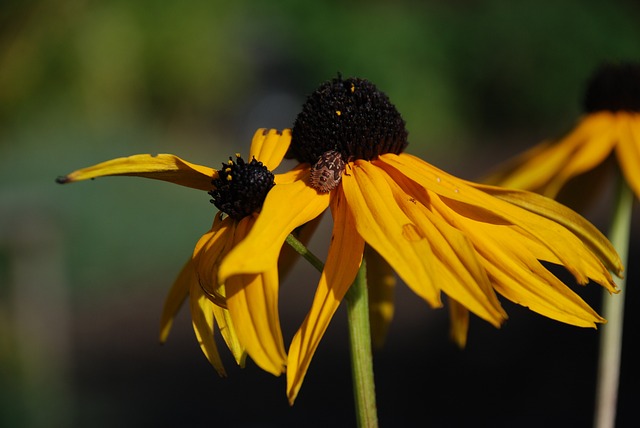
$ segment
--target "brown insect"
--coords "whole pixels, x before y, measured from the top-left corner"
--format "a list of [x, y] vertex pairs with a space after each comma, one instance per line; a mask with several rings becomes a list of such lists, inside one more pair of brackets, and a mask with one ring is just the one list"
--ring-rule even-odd
[[340, 152], [333, 150], [329, 150], [321, 155], [317, 162], [312, 166], [310, 176], [310, 185], [320, 193], [327, 193], [337, 187], [341, 180], [343, 172], [345, 167], [345, 163]]

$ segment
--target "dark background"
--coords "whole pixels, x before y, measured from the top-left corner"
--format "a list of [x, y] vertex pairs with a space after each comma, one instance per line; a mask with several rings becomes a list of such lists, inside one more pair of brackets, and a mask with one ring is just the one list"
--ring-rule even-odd
[[[478, 178], [495, 165], [543, 139], [561, 135], [579, 119], [584, 83], [597, 65], [606, 60], [638, 60], [640, 55], [640, 7], [634, 1], [451, 1], [243, 2], [65, 1], [4, 1], [0, 7], [0, 336], [0, 427], [205, 426], [258, 427], [355, 426], [344, 307], [339, 311], [317, 351], [294, 407], [287, 405], [284, 376], [276, 378], [257, 369], [250, 360], [242, 370], [222, 351], [230, 378], [220, 380], [200, 352], [192, 332], [187, 307], [183, 309], [165, 346], [158, 345], [158, 323], [165, 294], [200, 235], [210, 227], [214, 211], [207, 194], [161, 182], [126, 178], [105, 179], [62, 187], [55, 184], [54, 177], [107, 159], [138, 153], [173, 153], [189, 161], [215, 167], [235, 152], [246, 153], [256, 127], [289, 128], [308, 93], [337, 74], [368, 78], [386, 92], [404, 116], [410, 135], [409, 151], [450, 172], [468, 179]], [[395, 317], [386, 346], [374, 355], [380, 426], [591, 426], [599, 331], [560, 324], [504, 300], [510, 319], [499, 330], [473, 317], [467, 348], [461, 352], [449, 341], [447, 311], [434, 310], [399, 284]], [[630, 348], [638, 334], [638, 233], [636, 208], [630, 258], [618, 427], [635, 426], [639, 352]], [[315, 286], [310, 269], [301, 262], [282, 286], [281, 316], [287, 344], [304, 317]], [[606, 232], [611, 197], [608, 193], [585, 215]], [[601, 290], [592, 284], [577, 291], [596, 308], [600, 308]], [[326, 244], [319, 233], [312, 247], [322, 256]]]

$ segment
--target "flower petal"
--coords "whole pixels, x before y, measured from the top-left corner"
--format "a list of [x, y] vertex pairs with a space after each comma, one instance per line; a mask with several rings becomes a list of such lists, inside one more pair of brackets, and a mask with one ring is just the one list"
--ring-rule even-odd
[[393, 193], [396, 203], [419, 229], [430, 245], [430, 252], [424, 255], [431, 269], [439, 279], [440, 289], [479, 316], [497, 327], [506, 319], [506, 313], [502, 309], [484, 269], [480, 263], [471, 242], [457, 227], [457, 216], [447, 210], [434, 210], [439, 197], [434, 194], [428, 194], [414, 182], [391, 169], [393, 176], [384, 175]]
[[440, 291], [431, 280], [436, 277], [426, 262], [426, 255], [431, 253], [431, 248], [421, 231], [401, 210], [394, 201], [394, 196], [380, 169], [375, 167], [368, 162], [359, 160], [352, 164], [351, 173], [342, 177], [342, 186], [348, 203], [354, 216], [357, 230], [367, 243], [379, 253], [387, 261], [410, 288], [434, 307], [441, 307]]
[[394, 295], [396, 282], [396, 277], [392, 267], [387, 263], [385, 259], [369, 246], [365, 246], [365, 251], [367, 282], [369, 302], [369, 312], [371, 333], [373, 346], [376, 348], [381, 348], [385, 342], [388, 330], [394, 314], [395, 299]]
[[56, 180], [61, 184], [96, 178], [104, 176], [136, 176], [166, 181], [192, 188], [208, 191], [212, 189], [212, 178], [218, 174], [214, 169], [207, 167], [190, 163], [170, 154], [160, 154], [156, 155], [140, 154], [127, 157], [117, 158], [82, 169], [73, 172]]
[[160, 342], [164, 343], [168, 336], [173, 323], [174, 318], [182, 304], [188, 295], [190, 287], [196, 280], [194, 268], [190, 258], [182, 269], [177, 278], [174, 282], [166, 298], [163, 309], [160, 322]]
[[329, 206], [329, 194], [320, 194], [308, 185], [305, 179], [288, 184], [276, 185], [269, 192], [256, 222], [245, 239], [236, 246], [223, 260], [218, 273], [220, 282], [225, 282], [231, 275], [267, 272], [275, 267], [283, 244], [288, 234], [296, 228], [320, 215]]
[[354, 280], [360, 266], [364, 249], [364, 241], [355, 230], [355, 221], [347, 205], [341, 187], [337, 187], [331, 200], [332, 213], [334, 220], [334, 226], [330, 245], [325, 267], [320, 279], [311, 308], [300, 328], [293, 338], [289, 351], [287, 369], [287, 395], [292, 406], [301, 386], [313, 355], [335, 312], [348, 289]]
[[236, 362], [240, 367], [244, 367], [247, 353], [245, 348], [241, 344], [233, 324], [229, 310], [228, 310], [215, 304], [212, 307], [215, 320], [226, 344], [228, 348], [231, 352]]
[[503, 188], [473, 183], [468, 183], [474, 187], [486, 193], [520, 207], [532, 213], [540, 215], [562, 225], [576, 236], [614, 273], [621, 275], [623, 268], [622, 263], [615, 249], [605, 236], [592, 224], [579, 214], [554, 200], [538, 194], [521, 190]]
[[256, 131], [253, 138], [249, 154], [249, 161], [254, 157], [261, 162], [271, 171], [275, 170], [283, 160], [284, 156], [288, 149], [291, 142], [291, 129], [286, 129], [281, 132], [274, 129], [261, 128]]
[[197, 339], [203, 353], [221, 377], [226, 377], [226, 372], [223, 366], [214, 338], [214, 324], [213, 307], [215, 306], [206, 296], [203, 291], [197, 283], [192, 283], [190, 291], [190, 303], [193, 328]]
[[[228, 308], [240, 342], [244, 345], [249, 355], [259, 367], [276, 376], [284, 372], [286, 356], [280, 325], [278, 309], [278, 273], [274, 262], [274, 267], [260, 274], [230, 276], [225, 283], [226, 299]], [[254, 217], [246, 217], [239, 222], [234, 239], [234, 244], [240, 242], [251, 229], [254, 222]]]
[[467, 340], [469, 324], [469, 311], [466, 307], [455, 300], [449, 297], [448, 301], [449, 305], [450, 325], [450, 336], [454, 343], [455, 343], [461, 348], [465, 348]]
[[400, 155], [386, 154], [380, 157], [385, 163], [392, 166], [425, 188], [436, 193], [448, 200], [447, 204], [457, 203], [456, 210], [464, 210], [471, 216], [478, 212], [489, 212], [522, 229], [523, 232], [529, 234], [545, 247], [553, 255], [555, 260], [571, 272], [579, 283], [586, 284], [590, 277], [595, 281], [603, 285], [608, 284], [615, 288], [613, 280], [598, 258], [569, 230], [562, 225], [543, 216], [530, 212], [518, 206], [494, 197], [475, 188], [464, 181], [448, 174], [413, 156], [404, 153]]
[[634, 191], [636, 198], [640, 199], [640, 114], [636, 113], [628, 113], [631, 117], [622, 117], [618, 124], [619, 128], [619, 140], [616, 153], [619, 164], [627, 182], [630, 187]]

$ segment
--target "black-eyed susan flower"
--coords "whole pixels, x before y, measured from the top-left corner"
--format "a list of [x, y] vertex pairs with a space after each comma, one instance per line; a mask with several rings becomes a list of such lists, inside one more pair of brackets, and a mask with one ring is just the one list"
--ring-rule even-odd
[[[211, 201], [220, 211], [216, 214], [212, 227], [197, 243], [192, 256], [183, 268], [168, 295], [161, 320], [161, 342], [167, 338], [174, 316], [185, 299], [189, 296], [193, 327], [203, 352], [220, 375], [226, 375], [214, 339], [214, 326], [217, 325], [225, 342], [239, 364], [243, 366], [246, 353], [263, 369], [275, 375], [281, 374], [285, 370], [286, 355], [278, 316], [278, 261], [257, 274], [237, 275], [220, 284], [217, 280], [217, 271], [222, 258], [249, 233], [258, 217], [265, 196], [275, 184], [293, 181], [297, 176], [297, 170], [275, 175], [271, 172], [280, 164], [290, 144], [292, 132], [261, 129], [255, 133], [247, 162], [238, 154], [224, 163], [219, 170], [187, 162], [171, 154], [149, 155], [145, 154], [115, 159], [73, 172], [57, 180], [62, 184], [105, 176], [129, 175], [162, 180], [205, 191], [211, 195]], [[281, 270], [286, 270], [290, 264], [292, 253], [281, 260]]]
[[[404, 151], [407, 146], [405, 123], [387, 96], [366, 80], [340, 77], [324, 84], [309, 97], [294, 124], [288, 156], [300, 161], [297, 178], [289, 183], [277, 184], [267, 195], [259, 217], [245, 239], [234, 247], [221, 263], [218, 273], [221, 283], [236, 275], [259, 274], [274, 266], [287, 235], [296, 228], [317, 217], [329, 207], [333, 217], [333, 232], [325, 264], [311, 308], [289, 347], [287, 363], [287, 393], [291, 404], [295, 400], [313, 355], [333, 315], [359, 270], [367, 246], [385, 261], [415, 293], [434, 307], [442, 307], [442, 291], [454, 309], [458, 341], [464, 341], [468, 310], [497, 327], [508, 317], [499, 301], [498, 294], [548, 317], [577, 326], [592, 327], [604, 320], [576, 294], [545, 268], [541, 261], [562, 265], [572, 273], [581, 285], [593, 280], [612, 292], [616, 290], [609, 271], [620, 273], [622, 268], [618, 255], [604, 236], [581, 216], [554, 201], [532, 193], [477, 184], [457, 178]], [[387, 306], [381, 318], [391, 316]], [[372, 293], [384, 299], [389, 293]], [[384, 301], [376, 307], [385, 308]]]
[[[599, 68], [588, 83], [584, 101], [584, 114], [572, 130], [561, 138], [547, 141], [535, 146], [508, 162], [484, 181], [502, 186], [525, 189], [555, 198], [566, 188], [563, 198], [584, 206], [578, 199], [594, 199], [597, 195], [596, 186], [603, 182], [603, 173], [616, 163], [633, 192], [640, 199], [640, 65], [631, 63], [617, 64], [607, 64]], [[592, 189], [586, 193], [585, 188]]]
[[[577, 209], [585, 208], [602, 194], [601, 189], [607, 177], [618, 176], [619, 189], [611, 211], [612, 217], [609, 235], [614, 246], [618, 249], [625, 264], [628, 255], [629, 237], [634, 196], [640, 199], [640, 63], [609, 63], [600, 67], [589, 80], [584, 99], [584, 113], [576, 125], [564, 137], [537, 145], [500, 167], [484, 181], [494, 184], [530, 190], [567, 202]], [[602, 312], [609, 322], [602, 332], [601, 336], [594, 426], [607, 427], [615, 424], [622, 341], [625, 281], [622, 277], [617, 283], [622, 292], [614, 299], [603, 297]]]

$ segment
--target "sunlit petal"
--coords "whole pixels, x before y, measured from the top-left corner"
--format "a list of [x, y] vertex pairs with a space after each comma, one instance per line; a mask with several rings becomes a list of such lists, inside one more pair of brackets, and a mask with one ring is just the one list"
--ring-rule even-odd
[[213, 168], [190, 163], [170, 154], [161, 154], [155, 155], [141, 154], [127, 157], [123, 157], [114, 159], [75, 171], [63, 177], [58, 178], [58, 183], [67, 183], [107, 176], [136, 176], [166, 181], [192, 188], [207, 191], [212, 189], [212, 180], [217, 174]]
[[342, 190], [339, 186], [334, 192], [334, 196], [331, 201], [331, 207], [334, 220], [334, 227], [326, 263], [318, 285], [310, 311], [293, 339], [289, 350], [287, 370], [287, 393], [290, 404], [294, 402], [310, 363], [312, 357], [333, 316], [350, 285], [355, 278], [361, 262], [364, 249], [364, 241], [355, 230], [355, 221], [346, 203]]
[[249, 155], [249, 161], [254, 157], [265, 165], [271, 171], [275, 170], [283, 160], [284, 156], [288, 149], [291, 142], [291, 129], [286, 129], [281, 132], [274, 129], [268, 129], [263, 128], [257, 130], [253, 138]]
[[224, 259], [219, 269], [219, 280], [223, 282], [232, 275], [247, 273], [260, 273], [271, 269], [276, 265], [279, 254], [287, 235], [296, 228], [320, 215], [329, 206], [329, 194], [320, 194], [304, 181], [298, 181], [288, 184], [276, 185], [268, 194], [260, 214], [254, 226], [245, 239], [236, 246]]
[[354, 216], [357, 230], [369, 245], [384, 257], [408, 286], [434, 307], [441, 307], [440, 292], [433, 282], [436, 277], [435, 272], [430, 271], [426, 260], [432, 252], [428, 242], [421, 230], [409, 219], [395, 203], [393, 194], [381, 171], [366, 161], [355, 161], [349, 175], [345, 174], [342, 179], [342, 186], [348, 203]]

